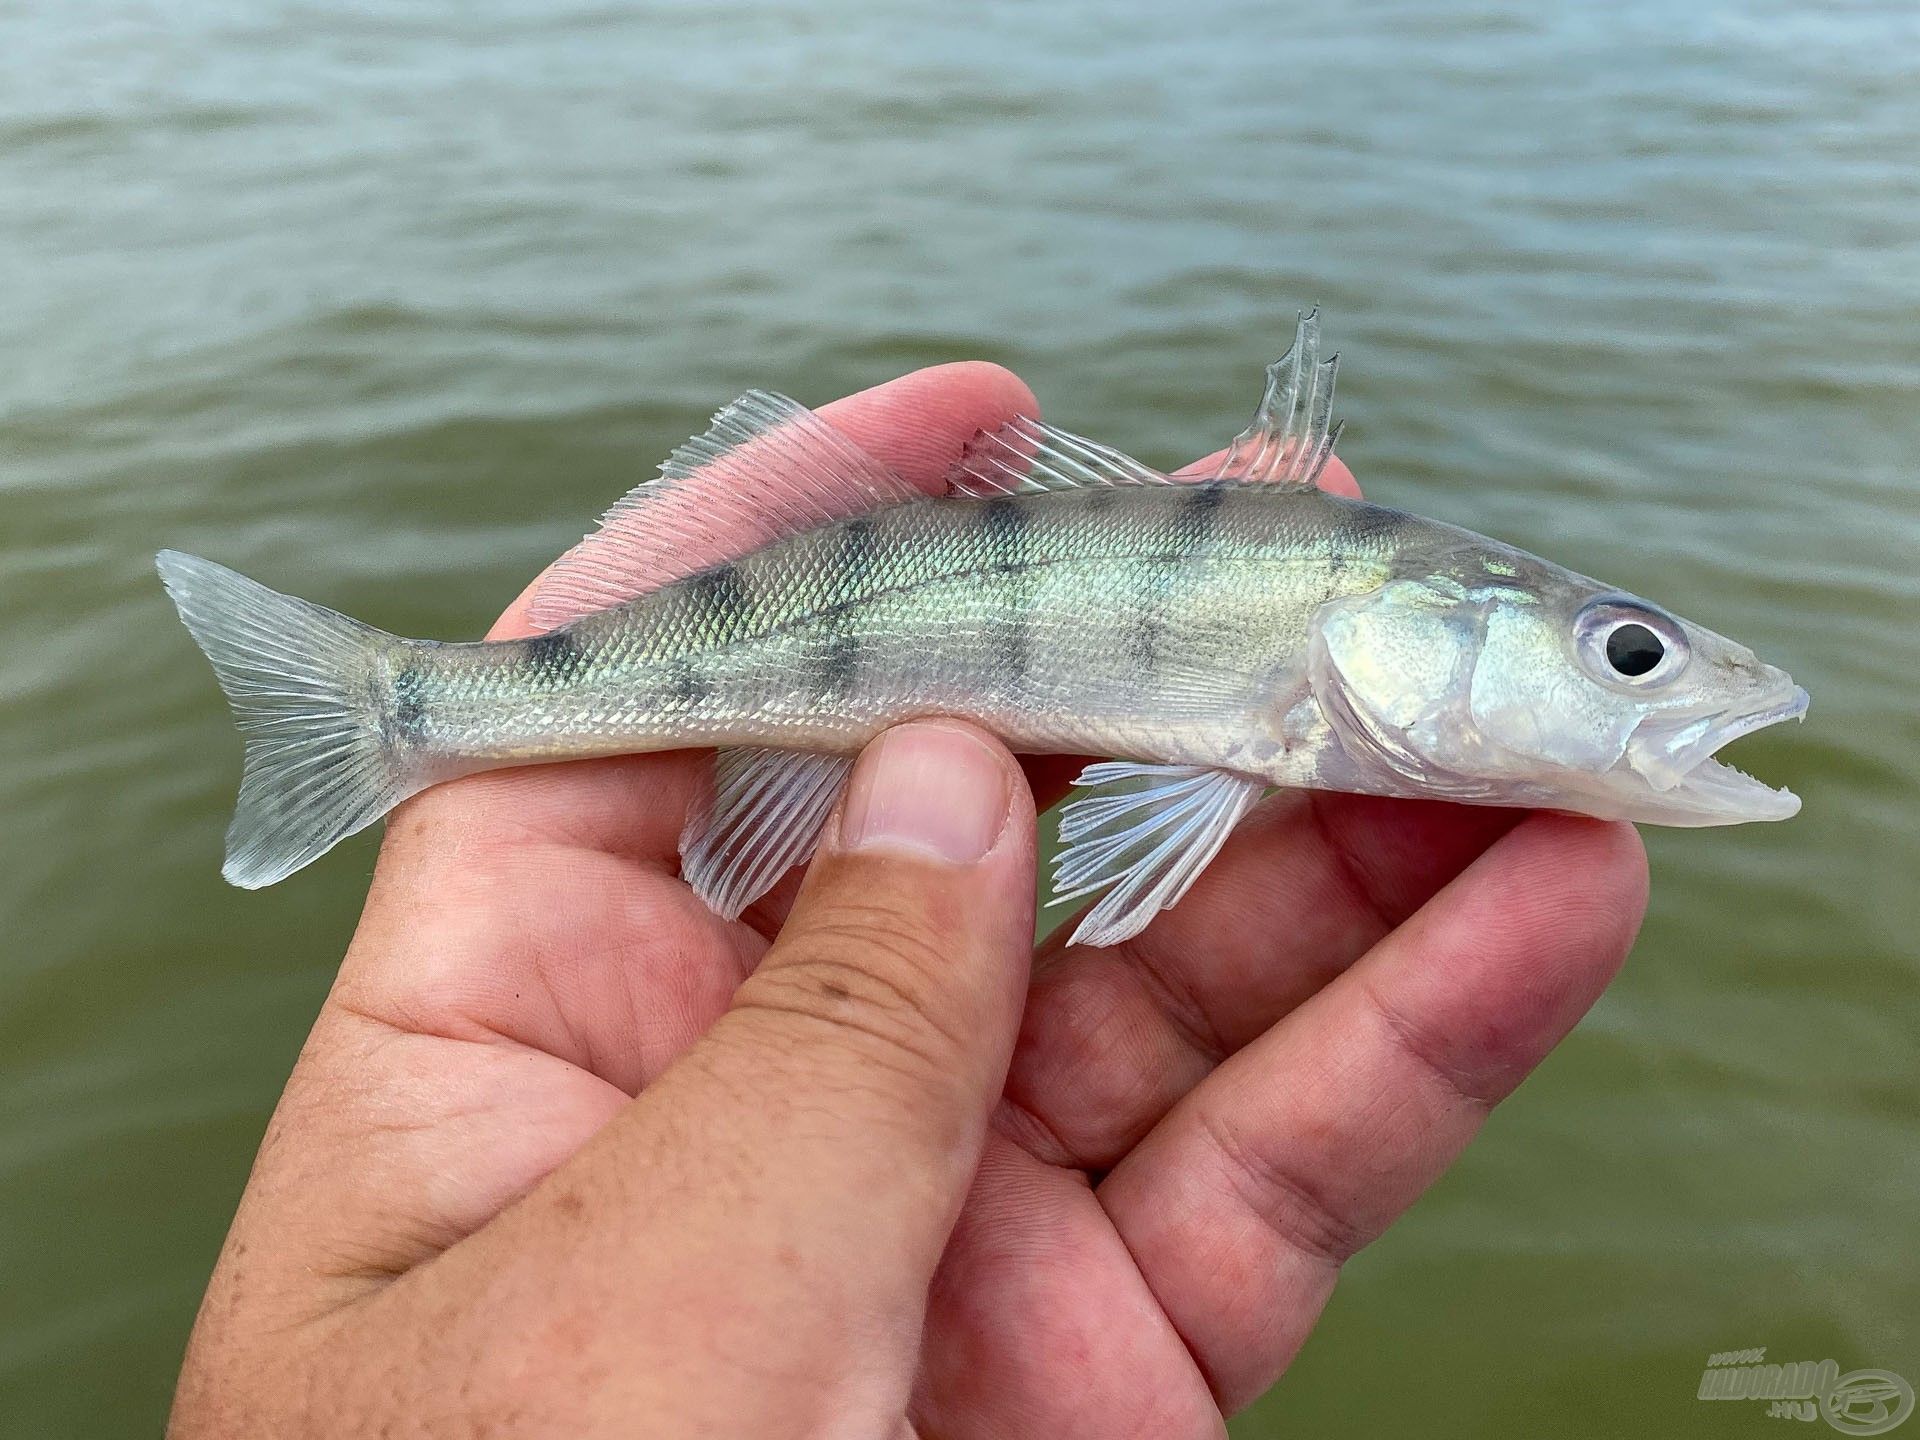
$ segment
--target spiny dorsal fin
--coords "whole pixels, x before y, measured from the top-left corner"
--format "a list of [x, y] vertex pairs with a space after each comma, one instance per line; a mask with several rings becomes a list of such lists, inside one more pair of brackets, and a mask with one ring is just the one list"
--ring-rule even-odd
[[975, 497], [1032, 493], [1103, 486], [1171, 484], [1175, 482], [1115, 449], [1024, 416], [993, 431], [978, 432], [946, 479], [949, 494]]
[[683, 878], [716, 914], [733, 920], [796, 865], [811, 859], [824, 824], [854, 762], [851, 756], [741, 747], [720, 750], [715, 757], [712, 796], [690, 814], [680, 842]]
[[1275, 484], [1293, 489], [1313, 486], [1331, 453], [1340, 429], [1331, 420], [1338, 355], [1320, 363], [1318, 307], [1300, 315], [1293, 345], [1283, 357], [1268, 367], [1265, 389], [1253, 421], [1235, 440], [1211, 478]]
[[860, 513], [919, 497], [923, 492], [861, 450], [813, 412], [784, 396], [753, 390], [716, 413], [710, 428], [673, 451], [657, 478], [638, 485], [605, 513], [598, 529], [573, 547], [548, 571], [531, 600], [529, 622], [547, 631], [759, 548], [772, 541]]

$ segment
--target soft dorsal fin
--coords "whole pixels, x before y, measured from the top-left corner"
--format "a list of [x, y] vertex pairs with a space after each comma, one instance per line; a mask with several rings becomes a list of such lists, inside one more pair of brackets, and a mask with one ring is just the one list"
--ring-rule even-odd
[[947, 477], [948, 493], [973, 497], [1030, 493], [1118, 485], [1157, 485], [1177, 483], [1115, 449], [1024, 416], [996, 430], [978, 432]]
[[1177, 484], [1206, 479], [1304, 489], [1315, 485], [1340, 433], [1331, 419], [1338, 356], [1321, 363], [1317, 308], [1300, 315], [1293, 347], [1267, 370], [1266, 387], [1252, 423], [1237, 438], [1212, 474], [1170, 477], [1113, 448], [1032, 419], [1020, 418], [992, 432], [980, 431], [946, 479], [949, 492], [965, 496], [1032, 493], [1103, 486]]
[[716, 914], [731, 920], [764, 894], [794, 866], [811, 858], [826, 820], [851, 769], [853, 756], [744, 747], [719, 750], [714, 760], [712, 797], [690, 814], [680, 842], [683, 878]]
[[1069, 943], [1110, 946], [1132, 937], [1185, 894], [1266, 788], [1265, 781], [1228, 771], [1199, 766], [1104, 762], [1089, 766], [1073, 783], [1092, 792], [1062, 808], [1051, 904], [1061, 904], [1104, 889], [1108, 892], [1083, 917]]
[[923, 495], [915, 486], [861, 450], [813, 412], [784, 396], [753, 390], [717, 412], [709, 429], [674, 450], [657, 477], [636, 487], [604, 513], [599, 529], [574, 546], [545, 574], [529, 605], [529, 622], [547, 631], [759, 548], [779, 538]]
[[1330, 423], [1338, 356], [1320, 362], [1318, 307], [1300, 315], [1293, 345], [1283, 357], [1268, 367], [1264, 393], [1252, 422], [1236, 439], [1211, 477], [1294, 488], [1312, 487], [1331, 453], [1340, 429]]

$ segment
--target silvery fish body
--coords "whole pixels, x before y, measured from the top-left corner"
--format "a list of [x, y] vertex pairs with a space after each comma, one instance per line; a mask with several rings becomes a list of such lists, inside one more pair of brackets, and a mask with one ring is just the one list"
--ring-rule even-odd
[[1020, 752], [1104, 755], [1064, 813], [1054, 893], [1067, 900], [1104, 891], [1076, 933], [1086, 943], [1116, 943], [1180, 898], [1257, 798], [1271, 785], [1550, 808], [1680, 826], [1786, 818], [1799, 802], [1711, 759], [1733, 737], [1805, 711], [1806, 693], [1743, 647], [1637, 599], [1483, 536], [1315, 488], [1330, 448], [1333, 362], [1319, 363], [1316, 318], [1306, 316], [1288, 357], [1273, 367], [1255, 420], [1210, 477], [1172, 480], [1109, 448], [1029, 420], [977, 439], [940, 496], [919, 493], [793, 402], [756, 392], [734, 403], [549, 573], [531, 612], [549, 630], [531, 639], [459, 645], [401, 639], [259, 586], [208, 561], [164, 551], [159, 567], [184, 619], [212, 660], [250, 743], [224, 874], [239, 886], [272, 884], [428, 784], [495, 766], [687, 747], [717, 747], [714, 793], [683, 839], [683, 874], [718, 912], [735, 915], [811, 851], [856, 752], [887, 725], [938, 713], [975, 719]]

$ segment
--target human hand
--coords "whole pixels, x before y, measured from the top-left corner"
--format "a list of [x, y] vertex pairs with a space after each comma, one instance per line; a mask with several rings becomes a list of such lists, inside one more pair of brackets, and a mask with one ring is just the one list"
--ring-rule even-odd
[[[1208, 1435], [1279, 1373], [1313, 1323], [1344, 1257], [1373, 1237], [1447, 1165], [1486, 1112], [1582, 1014], [1626, 952], [1644, 899], [1644, 865], [1629, 826], [1338, 796], [1286, 797], [1253, 814], [1183, 903], [1123, 948], [1042, 948], [1026, 996], [1032, 882], [1030, 798], [998, 744], [954, 722], [930, 722], [882, 738], [802, 890], [792, 879], [738, 922], [720, 922], [676, 879], [674, 843], [702, 772], [698, 756], [650, 756], [481, 775], [426, 792], [394, 815], [360, 929], [275, 1115], [197, 1324], [173, 1418], [176, 1435], [693, 1434]], [[866, 449], [931, 489], [969, 436], [1031, 407], [1024, 386], [989, 366], [923, 371], [822, 411]], [[950, 821], [973, 799], [1000, 821], [984, 859], [941, 861], [909, 837], [859, 844], [855, 797], [939, 798]], [[943, 751], [904, 784], [874, 777], [924, 745]], [[1028, 767], [1044, 800], [1059, 791], [1058, 763]], [[525, 632], [520, 604], [494, 633]]]

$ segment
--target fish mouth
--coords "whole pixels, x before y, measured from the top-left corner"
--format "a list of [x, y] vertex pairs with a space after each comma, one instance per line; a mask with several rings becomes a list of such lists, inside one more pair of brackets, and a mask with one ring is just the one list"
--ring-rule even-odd
[[1784, 721], [1803, 719], [1811, 701], [1805, 689], [1789, 682], [1789, 693], [1780, 698], [1777, 691], [1764, 701], [1746, 710], [1679, 717], [1651, 716], [1636, 729], [1621, 763], [1650, 787], [1648, 819], [1671, 825], [1714, 825], [1789, 818], [1798, 812], [1802, 803], [1790, 790], [1774, 788], [1715, 758], [1715, 753], [1739, 738]]

